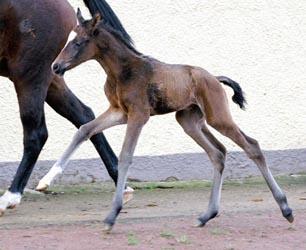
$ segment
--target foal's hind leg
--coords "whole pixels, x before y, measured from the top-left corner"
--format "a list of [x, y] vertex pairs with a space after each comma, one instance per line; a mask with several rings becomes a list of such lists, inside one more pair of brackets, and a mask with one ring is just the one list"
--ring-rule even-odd
[[209, 157], [214, 167], [213, 172], [213, 178], [211, 194], [207, 212], [202, 216], [198, 220], [196, 226], [200, 227], [205, 225], [207, 221], [215, 217], [218, 213], [221, 194], [221, 190], [223, 178], [222, 175], [224, 167], [226, 150], [224, 146], [211, 134], [206, 126], [205, 126], [202, 113], [198, 107], [193, 107], [189, 109], [177, 112], [176, 114], [176, 118], [179, 123], [183, 128], [186, 133], [192, 138], [205, 150]]
[[260, 170], [273, 195], [281, 210], [283, 215], [289, 222], [293, 222], [294, 218], [292, 213], [292, 209], [289, 208], [285, 194], [283, 192], [275, 180], [268, 167], [266, 164], [265, 158], [261, 150], [257, 141], [244, 134], [232, 121], [231, 123], [227, 124], [225, 123], [219, 126], [214, 123], [214, 127], [223, 134], [231, 139], [245, 151], [249, 158], [253, 160]]

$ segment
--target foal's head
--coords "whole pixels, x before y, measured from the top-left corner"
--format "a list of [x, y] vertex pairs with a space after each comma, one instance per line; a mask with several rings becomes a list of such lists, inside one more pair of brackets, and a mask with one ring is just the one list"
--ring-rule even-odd
[[96, 14], [93, 18], [89, 20], [85, 20], [82, 15], [80, 9], [78, 9], [77, 14], [78, 24], [71, 33], [69, 37], [74, 34], [74, 38], [70, 41], [69, 41], [65, 47], [57, 57], [52, 66], [53, 71], [57, 74], [62, 75], [64, 74], [66, 70], [72, 69], [82, 63], [91, 59], [95, 59], [99, 52], [103, 47], [107, 48], [107, 40], [106, 38], [98, 42], [98, 37], [102, 30], [99, 30], [99, 26], [101, 17], [100, 14]]

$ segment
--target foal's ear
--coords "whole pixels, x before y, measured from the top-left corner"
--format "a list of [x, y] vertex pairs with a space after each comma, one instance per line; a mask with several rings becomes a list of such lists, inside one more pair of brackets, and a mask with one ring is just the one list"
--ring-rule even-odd
[[83, 24], [85, 21], [85, 20], [82, 15], [81, 11], [78, 7], [77, 12], [77, 19], [79, 23], [79, 24]]
[[101, 19], [101, 15], [98, 13], [96, 14], [95, 15], [93, 19], [93, 23], [92, 25], [93, 27], [92, 32], [94, 36], [95, 34], [95, 36], [99, 34], [99, 32], [98, 27]]

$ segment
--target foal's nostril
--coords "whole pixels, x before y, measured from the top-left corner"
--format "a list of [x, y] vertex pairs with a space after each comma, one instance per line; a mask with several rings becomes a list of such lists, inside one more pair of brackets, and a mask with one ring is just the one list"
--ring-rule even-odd
[[52, 68], [53, 70], [56, 74], [59, 73], [60, 69], [60, 64], [58, 63], [54, 63]]

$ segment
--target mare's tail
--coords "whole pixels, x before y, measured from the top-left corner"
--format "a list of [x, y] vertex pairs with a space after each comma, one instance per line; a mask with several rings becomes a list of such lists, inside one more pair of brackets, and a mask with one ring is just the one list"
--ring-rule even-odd
[[104, 0], [83, 0], [85, 4], [89, 10], [90, 14], [93, 16], [98, 13], [101, 15], [102, 19], [115, 29], [121, 32], [124, 38], [128, 40], [132, 46], [133, 42], [130, 36], [127, 32], [114, 12], [107, 2]]
[[232, 98], [232, 99], [234, 103], [238, 104], [241, 109], [245, 109], [245, 104], [247, 103], [242, 90], [239, 84], [233, 80], [228, 77], [224, 76], [216, 76], [217, 79], [222, 83], [230, 87], [234, 90], [234, 94]]

